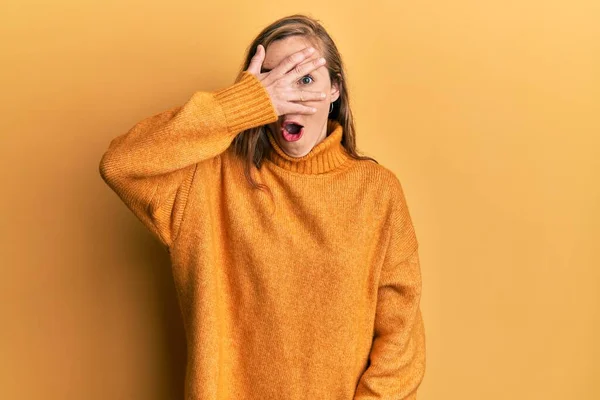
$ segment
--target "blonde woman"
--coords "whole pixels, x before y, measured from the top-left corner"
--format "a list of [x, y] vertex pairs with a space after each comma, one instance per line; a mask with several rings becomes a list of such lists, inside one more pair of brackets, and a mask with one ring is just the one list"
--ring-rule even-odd
[[233, 85], [214, 91], [196, 91], [185, 104], [146, 118], [112, 141], [99, 163], [102, 178], [169, 251], [187, 338], [188, 357], [185, 384], [186, 400], [248, 399], [310, 400], [414, 399], [425, 372], [425, 333], [420, 309], [421, 279], [417, 240], [400, 180], [388, 169], [356, 152], [356, 137], [342, 59], [333, 41], [318, 21], [300, 14], [282, 18], [267, 27], [252, 41], [242, 69]]

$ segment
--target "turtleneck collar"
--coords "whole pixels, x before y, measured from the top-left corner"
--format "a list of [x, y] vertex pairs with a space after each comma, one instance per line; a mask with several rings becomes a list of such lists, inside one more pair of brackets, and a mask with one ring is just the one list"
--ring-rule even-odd
[[301, 157], [293, 157], [286, 154], [272, 135], [270, 130], [267, 129], [267, 135], [272, 148], [267, 157], [271, 162], [284, 169], [294, 172], [306, 174], [321, 174], [332, 170], [343, 164], [350, 157], [341, 143], [343, 132], [343, 127], [335, 120], [328, 120], [328, 124], [327, 129], [329, 133], [323, 140], [313, 147], [309, 153]]

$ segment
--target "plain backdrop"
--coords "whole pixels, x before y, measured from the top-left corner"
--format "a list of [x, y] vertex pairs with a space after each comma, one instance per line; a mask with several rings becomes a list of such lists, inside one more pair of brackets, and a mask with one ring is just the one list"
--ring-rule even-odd
[[394, 171], [402, 182], [420, 243], [423, 279], [422, 305], [427, 337], [427, 371], [419, 393], [419, 400], [600, 399], [600, 306], [600, 210], [600, 2], [595, 0], [413, 1], [177, 1], [7, 1], [0, 12], [0, 102], [2, 118], [0, 152], [1, 268], [0, 291], [0, 399], [164, 400], [182, 398], [186, 349], [167, 253], [100, 178], [98, 164], [110, 141], [146, 117], [183, 103], [197, 90], [217, 90], [233, 83], [248, 44], [261, 29], [276, 19], [300, 11], [321, 20], [336, 42], [345, 61], [360, 150]]

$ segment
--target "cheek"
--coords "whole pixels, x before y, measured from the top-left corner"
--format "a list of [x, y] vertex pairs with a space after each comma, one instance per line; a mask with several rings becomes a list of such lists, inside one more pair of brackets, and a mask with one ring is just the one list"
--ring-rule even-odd
[[329, 118], [329, 113], [330, 103], [326, 100], [316, 103], [311, 106], [317, 108], [317, 111], [310, 116], [307, 120], [307, 125], [309, 125], [311, 130], [316, 132], [321, 130], [324, 122]]
[[[328, 97], [323, 100], [311, 102], [311, 106], [316, 107], [318, 112], [314, 113], [320, 115], [324, 110], [325, 114], [329, 114], [330, 102], [329, 97]], [[310, 89], [312, 90], [310, 91], [318, 92], [322, 92], [328, 94], [330, 89], [331, 88], [323, 87], [315, 87]]]
[[329, 115], [330, 103], [329, 99], [327, 99], [320, 101], [315, 107], [317, 108], [317, 112], [314, 114], [323, 115], [321, 114]]

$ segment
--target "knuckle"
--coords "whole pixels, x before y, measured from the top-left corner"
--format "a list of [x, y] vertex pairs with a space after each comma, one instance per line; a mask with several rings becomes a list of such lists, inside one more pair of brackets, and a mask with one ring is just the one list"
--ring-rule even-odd
[[295, 59], [294, 55], [290, 55], [289, 57], [288, 55], [287, 61], [286, 59], [287, 63], [292, 64], [296, 63], [296, 57]]

